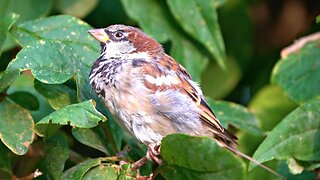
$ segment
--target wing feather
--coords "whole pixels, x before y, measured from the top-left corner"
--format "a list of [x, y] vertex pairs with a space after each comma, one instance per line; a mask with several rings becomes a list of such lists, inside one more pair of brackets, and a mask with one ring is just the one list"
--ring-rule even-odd
[[[151, 63], [147, 66], [142, 67], [144, 73], [148, 76], [154, 77], [150, 79], [144, 81], [146, 87], [154, 92], [159, 91], [164, 91], [169, 89], [178, 90], [182, 93], [191, 98], [196, 105], [199, 109], [200, 115], [200, 119], [202, 120], [202, 124], [210, 129], [213, 133], [216, 139], [226, 141], [225, 143], [230, 142], [235, 142], [236, 144], [237, 137], [231, 133], [226, 130], [221, 124], [205, 100], [200, 89], [195, 82], [193, 82], [189, 73], [179, 64], [170, 57], [171, 56], [166, 55], [163, 59], [157, 61], [157, 63]], [[173, 80], [171, 84], [169, 80]]]

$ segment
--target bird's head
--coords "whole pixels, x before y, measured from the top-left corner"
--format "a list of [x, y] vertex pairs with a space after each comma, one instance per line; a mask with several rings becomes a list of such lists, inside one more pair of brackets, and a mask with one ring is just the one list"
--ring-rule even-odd
[[101, 43], [101, 53], [108, 57], [115, 57], [120, 56], [124, 54], [143, 53], [147, 53], [151, 55], [157, 53], [163, 53], [163, 49], [161, 45], [155, 40], [141, 31], [140, 29], [129, 26], [123, 25], [112, 25], [105, 28], [89, 30], [88, 32], [97, 40]]

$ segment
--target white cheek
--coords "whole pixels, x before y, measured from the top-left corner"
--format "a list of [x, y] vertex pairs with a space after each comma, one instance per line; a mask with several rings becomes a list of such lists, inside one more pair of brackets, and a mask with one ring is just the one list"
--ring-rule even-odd
[[135, 49], [132, 44], [131, 44], [128, 42], [110, 42], [106, 44], [106, 48], [105, 52], [104, 57], [107, 58], [117, 55], [129, 53], [135, 50]]

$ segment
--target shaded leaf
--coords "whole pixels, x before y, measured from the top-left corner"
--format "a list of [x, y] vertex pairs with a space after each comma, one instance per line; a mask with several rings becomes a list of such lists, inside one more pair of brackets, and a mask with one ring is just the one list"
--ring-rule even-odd
[[[241, 70], [245, 73], [252, 64], [251, 61], [258, 61], [252, 57], [254, 48], [255, 27], [254, 29], [253, 25], [252, 18], [248, 12], [248, 7], [252, 4], [248, 1], [238, 0], [231, 0], [233, 1], [228, 1], [220, 8], [218, 13], [219, 15], [219, 22], [223, 36], [224, 41], [227, 52], [228, 58], [236, 61]], [[232, 71], [228, 72], [232, 74]], [[225, 66], [228, 68], [228, 65]], [[252, 71], [249, 72], [252, 74]]]
[[[49, 13], [51, 9], [53, 4], [53, 0], [45, 0], [47, 1], [39, 0], [26, 0], [28, 1], [22, 0], [1, 0], [0, 3], [0, 21], [5, 17], [6, 17], [11, 14], [14, 13], [20, 16], [17, 22], [18, 24], [25, 21], [34, 19], [45, 16], [45, 15]], [[16, 46], [16, 42], [13, 39], [9, 33], [5, 41], [4, 50], [7, 50], [15, 46]]]
[[11, 94], [16, 92], [23, 91], [31, 93], [33, 95], [38, 99], [39, 103], [39, 109], [38, 109], [35, 111], [30, 111], [30, 113], [32, 116], [35, 123], [39, 121], [44, 117], [51, 113], [53, 110], [48, 103], [48, 101], [40, 94], [34, 89], [34, 79], [31, 74], [26, 73], [22, 73], [10, 86], [7, 91], [7, 94]]
[[32, 94], [28, 92], [22, 91], [17, 91], [13, 93], [8, 95], [9, 98], [13, 101], [18, 104], [22, 107], [27, 109], [32, 110], [34, 111], [39, 109], [39, 102], [37, 98]]
[[223, 148], [218, 146], [215, 140], [209, 137], [192, 137], [187, 135], [179, 134], [172, 134], [174, 135], [169, 135], [164, 138], [161, 143], [161, 155], [163, 159], [168, 165], [167, 168], [165, 165], [165, 170], [160, 172], [163, 176], [168, 178], [172, 176], [177, 178], [182, 177], [199, 177], [199, 179], [205, 178], [216, 179], [244, 179], [244, 170], [245, 166], [243, 162], [230, 152]]
[[[161, 6], [157, 1], [153, 0], [143, 0], [139, 2], [141, 3], [136, 3], [136, 1], [132, 0], [121, 0], [123, 6], [128, 16], [135, 20], [139, 22], [139, 24], [144, 31], [158, 41], [164, 43], [162, 42], [168, 41], [171, 37], [170, 33], [167, 32], [169, 32], [173, 30], [173, 29], [167, 21], [168, 21], [168, 17], [166, 17], [163, 11], [162, 13]], [[150, 16], [145, 16], [148, 14]], [[149, 20], [154, 19], [151, 21]]]
[[33, 133], [34, 125], [33, 120], [29, 112], [18, 105], [9, 100], [10, 99], [4, 98], [0, 103], [0, 110], [1, 108], [0, 115], [0, 138], [5, 145], [13, 152], [18, 155], [22, 155], [27, 152], [30, 145], [33, 141], [34, 137], [34, 131]]
[[211, 97], [215, 99], [219, 99], [223, 98], [229, 94], [237, 85], [239, 82], [241, 78], [241, 70], [239, 66], [236, 61], [230, 58], [229, 58], [224, 62], [226, 66], [224, 70], [218, 65], [213, 63], [209, 63], [201, 77], [202, 82], [203, 86], [202, 87], [204, 94]]
[[62, 0], [59, 0], [55, 1], [55, 8], [64, 14], [67, 14], [81, 18], [85, 17], [88, 14], [95, 8], [98, 2], [97, 0], [67, 0], [69, 1]]
[[280, 161], [278, 165], [278, 170], [286, 179], [291, 180], [307, 180], [316, 179], [316, 173], [314, 172], [303, 171], [301, 174], [295, 175], [291, 174], [288, 168], [288, 166], [286, 162], [284, 161]]
[[105, 121], [106, 119], [104, 116], [95, 109], [95, 103], [93, 100], [89, 100], [81, 103], [69, 105], [59, 110], [52, 113], [41, 120], [36, 124], [36, 127], [39, 132], [39, 133], [43, 135], [46, 130], [46, 126], [49, 124], [68, 125], [70, 125], [74, 127], [87, 128], [91, 128], [97, 126], [99, 121]]
[[[98, 4], [94, 10], [86, 17], [86, 21], [90, 22], [91, 25], [95, 27], [104, 27], [108, 24], [117, 24], [121, 22], [121, 23], [126, 24], [132, 24], [132, 20], [128, 18], [121, 3], [121, 1], [115, 0], [117, 1], [112, 0], [110, 1], [98, 1]], [[105, 17], [113, 17], [111, 18], [103, 18]], [[99, 17], [101, 18], [96, 18]]]
[[11, 154], [12, 154], [6, 146], [1, 142], [0, 143], [0, 170], [6, 172], [10, 175], [14, 174], [13, 173], [11, 169]]
[[7, 35], [8, 32], [11, 26], [16, 22], [19, 17], [19, 15], [12, 13], [10, 13], [10, 14], [5, 17], [6, 18], [0, 19], [0, 56], [2, 52], [2, 51]]
[[185, 37], [181, 35], [180, 30], [176, 28], [173, 24], [175, 24], [174, 20], [168, 15], [170, 12], [163, 9], [163, 5], [162, 2], [153, 0], [144, 0], [137, 3], [133, 0], [121, 0], [122, 3], [127, 13], [130, 17], [138, 22], [140, 26], [146, 33], [154, 38], [158, 41], [163, 43], [171, 39], [172, 47], [170, 53], [175, 59], [185, 67], [196, 81], [200, 81], [200, 75], [206, 66], [208, 62], [208, 58], [203, 51], [196, 47], [194, 43], [190, 42], [190, 40]]
[[191, 0], [187, 3], [182, 0], [167, 0], [168, 5], [172, 13], [176, 20], [182, 27], [187, 33], [195, 39], [201, 42], [211, 53], [215, 58], [221, 67], [225, 67], [224, 60], [226, 59], [224, 45], [218, 22], [218, 19], [215, 4], [215, 0]]
[[52, 107], [53, 108], [56, 110], [57, 110], [68, 105], [73, 104], [77, 102], [77, 97], [76, 90], [72, 89], [69, 87], [63, 84], [48, 84], [40, 83], [42, 82], [36, 80], [34, 83], [34, 86], [36, 90], [48, 99], [48, 101]]
[[238, 104], [232, 103], [233, 102], [219, 101], [212, 101], [211, 99], [207, 99], [213, 111], [217, 117], [225, 127], [228, 123], [242, 130], [254, 135], [261, 135], [263, 134], [259, 127], [259, 122], [252, 112], [251, 112], [246, 108]]
[[[262, 163], [269, 161], [273, 159], [286, 159], [293, 158], [304, 161], [309, 161], [320, 160], [320, 112], [319, 110], [320, 106], [320, 102], [319, 98], [314, 100], [303, 104], [287, 116], [270, 132], [268, 136], [259, 147], [254, 154], [253, 158]], [[253, 168], [257, 165], [250, 163], [249, 169]]]
[[46, 159], [46, 163], [49, 179], [59, 179], [61, 178], [65, 163], [69, 156], [69, 149], [68, 144], [66, 140], [61, 134], [59, 136], [58, 134], [45, 141]]
[[72, 135], [80, 142], [90, 147], [94, 148], [103, 152], [107, 155], [111, 155], [109, 152], [108, 147], [112, 152], [112, 147], [109, 146], [111, 145], [105, 137], [105, 135], [100, 127], [91, 128], [91, 129], [84, 128], [80, 128], [74, 127], [76, 128], [72, 128]]
[[204, 56], [204, 54], [198, 50], [197, 49], [192, 43], [181, 37], [177, 36], [176, 37], [174, 41], [172, 41], [172, 48], [170, 52], [170, 53], [175, 59], [176, 60], [187, 69], [191, 76], [192, 76], [193, 80], [199, 82], [201, 78], [201, 74], [202, 72], [205, 68], [208, 63], [208, 57]]
[[111, 166], [100, 165], [100, 166], [95, 167], [89, 170], [82, 178], [82, 179], [86, 180], [90, 180], [111, 179], [117, 179], [118, 177], [118, 169]]
[[95, 159], [90, 159], [83, 162], [69, 169], [64, 172], [61, 178], [63, 180], [77, 179], [81, 179], [85, 174], [86, 173], [92, 168], [99, 165], [101, 162], [101, 158], [97, 158]]
[[283, 91], [279, 86], [273, 85], [267, 85], [257, 92], [255, 96], [253, 97], [249, 103], [249, 109], [258, 117], [260, 121], [261, 127], [264, 131], [268, 131], [272, 130], [274, 126], [278, 123], [289, 113], [294, 109], [298, 106], [297, 105], [285, 96]]
[[320, 41], [308, 43], [296, 53], [291, 54], [286, 58], [279, 61], [275, 66], [272, 73], [272, 82], [280, 85], [284, 90], [287, 95], [293, 100], [300, 103], [305, 102], [311, 99], [320, 95], [320, 62], [319, 58], [320, 54]]
[[0, 3], [0, 19], [7, 16], [7, 15], [13, 13], [21, 15], [18, 22], [22, 22], [28, 20], [34, 19], [45, 15], [49, 13], [53, 4], [52, 0], [41, 1], [43, 0], [27, 0], [29, 1], [21, 0], [1, 0]]

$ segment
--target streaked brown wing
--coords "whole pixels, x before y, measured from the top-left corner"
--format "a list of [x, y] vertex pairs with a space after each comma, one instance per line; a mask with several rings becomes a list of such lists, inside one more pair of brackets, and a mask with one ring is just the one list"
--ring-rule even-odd
[[[151, 63], [145, 66], [141, 66], [146, 76], [152, 77], [153, 81], [145, 79], [144, 83], [148, 89], [152, 90], [153, 92], [158, 91], [164, 91], [169, 89], [173, 89], [178, 90], [182, 93], [191, 98], [200, 110], [200, 118], [205, 126], [209, 128], [215, 135], [227, 141], [235, 142], [236, 144], [237, 137], [232, 134], [222, 127], [219, 121], [216, 117], [213, 112], [204, 99], [201, 91], [194, 82], [192, 83], [190, 74], [179, 64], [175, 61], [169, 56], [165, 55], [163, 59], [157, 61], [157, 63]], [[168, 77], [167, 79], [171, 80], [171, 83], [163, 81], [162, 82], [160, 77]]]

